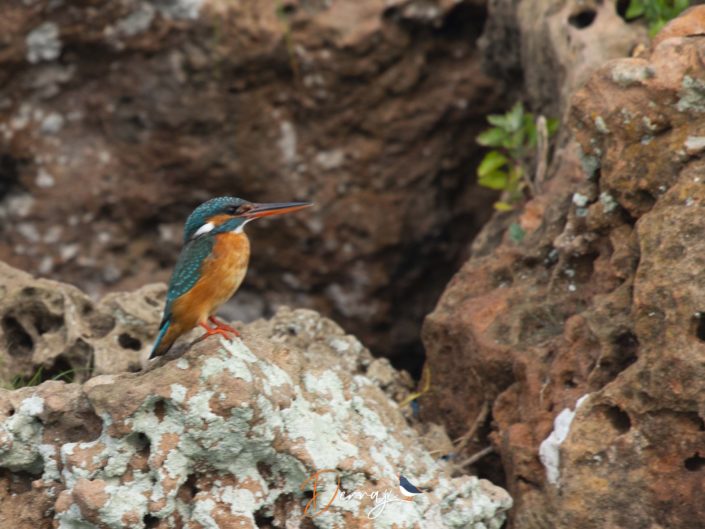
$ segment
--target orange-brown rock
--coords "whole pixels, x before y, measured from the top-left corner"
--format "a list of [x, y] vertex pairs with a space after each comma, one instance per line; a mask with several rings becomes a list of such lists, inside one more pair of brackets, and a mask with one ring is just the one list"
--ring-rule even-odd
[[[517, 501], [510, 525], [516, 529], [691, 528], [705, 518], [703, 475], [705, 471], [705, 281], [705, 161], [705, 37], [681, 28], [697, 27], [703, 10], [693, 9], [669, 26], [642, 57], [613, 60], [603, 65], [573, 97], [570, 111], [572, 136], [565, 139], [552, 164], [544, 194], [536, 199], [546, 205], [539, 223], [518, 243], [500, 229], [518, 217], [493, 222], [478, 240], [472, 257], [455, 277], [424, 326], [424, 339], [434, 380], [431, 393], [421, 403], [424, 417], [444, 421], [454, 436], [466, 432], [487, 401], [493, 402], [491, 417], [468, 448], [470, 452], [491, 442], [499, 453], [509, 488]], [[491, 473], [492, 460], [478, 467]]]

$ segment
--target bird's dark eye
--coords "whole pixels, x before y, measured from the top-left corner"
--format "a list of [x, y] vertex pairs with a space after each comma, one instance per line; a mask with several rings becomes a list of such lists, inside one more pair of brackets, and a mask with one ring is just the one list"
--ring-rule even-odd
[[246, 203], [238, 206], [231, 206], [227, 208], [227, 213], [231, 215], [241, 215], [249, 211], [253, 208], [253, 204]]

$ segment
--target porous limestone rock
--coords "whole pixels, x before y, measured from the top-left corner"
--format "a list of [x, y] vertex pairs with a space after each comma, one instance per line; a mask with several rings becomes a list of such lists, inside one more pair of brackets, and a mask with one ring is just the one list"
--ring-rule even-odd
[[496, 75], [522, 81], [513, 83], [517, 90], [517, 98], [529, 102], [531, 108], [555, 117], [562, 116], [569, 106], [571, 96], [589, 77], [594, 70], [610, 59], [628, 56], [636, 47], [648, 43], [646, 24], [638, 22], [632, 23], [624, 19], [627, 2], [592, 0], [529, 0], [518, 2], [511, 0], [489, 0], [488, 5], [489, 17], [481, 41], [485, 57], [485, 66]]
[[[158, 528], [220, 529], [309, 527], [313, 528], [418, 529], [461, 528], [500, 529], [512, 500], [502, 489], [471, 476], [451, 477], [426, 449], [397, 406], [369, 374], [374, 362], [366, 349], [331, 322], [310, 311], [282, 309], [271, 321], [258, 321], [242, 329], [243, 339], [208, 338], [187, 350], [180, 358], [159, 360], [151, 370], [137, 374], [101, 375], [81, 385], [50, 381], [38, 387], [0, 392], [0, 474], [6, 478], [0, 491], [0, 506], [9, 506], [0, 516], [0, 523], [20, 529], [47, 526], [50, 519], [56, 529], [95, 528], [125, 529]], [[400, 500], [399, 473], [428, 490], [409, 501]], [[21, 519], [5, 514], [18, 512], [25, 498], [44, 507]], [[33, 484], [11, 489], [10, 480]], [[336, 489], [336, 477], [341, 489], [327, 507]], [[315, 493], [317, 504], [305, 509]], [[311, 477], [319, 473], [315, 489]]]
[[482, 73], [475, 43], [485, 16], [484, 0], [356, 0], [352, 1], [226, 0], [99, 0], [95, 1], [17, 0], [0, 5], [0, 259], [26, 270], [76, 285], [93, 295], [167, 279], [179, 251], [183, 222], [194, 206], [213, 196], [232, 194], [255, 201], [312, 200], [317, 206], [303, 213], [247, 227], [254, 240], [252, 266], [237, 302], [229, 306], [231, 319], [256, 319], [282, 304], [312, 307], [333, 317], [378, 352], [405, 360], [412, 346], [419, 354], [418, 327], [457, 265], [458, 257], [491, 211], [491, 192], [477, 187], [471, 173], [479, 149], [474, 140], [502, 93], [500, 84]]
[[[642, 56], [609, 61], [597, 70], [584, 87], [573, 96], [570, 114], [573, 137], [557, 151], [544, 192], [509, 218], [524, 229], [523, 241], [508, 236], [505, 218], [489, 225], [474, 247], [474, 254], [452, 281], [424, 326], [424, 339], [433, 376], [431, 392], [421, 398], [422, 417], [445, 423], [452, 437], [465, 433], [488, 401], [492, 403], [491, 419], [468, 447], [469, 453], [491, 442], [500, 455], [509, 490], [516, 502], [510, 525], [516, 529], [690, 528], [705, 518], [703, 475], [705, 468], [705, 212], [705, 150], [705, 38], [699, 29], [705, 8], [697, 6], [669, 25]], [[479, 462], [481, 470], [492, 473], [492, 460]]]
[[96, 303], [74, 286], [46, 279], [38, 278], [0, 262], [0, 380], [6, 384], [18, 377], [27, 381], [39, 373], [41, 380], [58, 376], [78, 381], [86, 380], [90, 375], [140, 369], [141, 358], [148, 354], [160, 319], [165, 296], [165, 287], [161, 284], [147, 285], [132, 293], [112, 293]]

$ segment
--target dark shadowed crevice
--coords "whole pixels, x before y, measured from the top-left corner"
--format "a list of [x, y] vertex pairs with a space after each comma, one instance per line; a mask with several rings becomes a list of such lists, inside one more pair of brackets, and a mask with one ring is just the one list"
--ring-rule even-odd
[[705, 458], [701, 457], [697, 451], [694, 455], [684, 460], [684, 465], [685, 469], [691, 472], [701, 471], [705, 466]]
[[34, 342], [31, 336], [20, 322], [13, 315], [7, 315], [2, 318], [1, 324], [3, 330], [5, 341], [5, 347], [12, 357], [18, 357], [31, 356], [34, 348]]
[[0, 201], [1, 201], [14, 190], [19, 186], [19, 178], [18, 161], [13, 157], [7, 154], [2, 154], [0, 157]]
[[626, 434], [631, 428], [631, 420], [628, 414], [619, 407], [617, 406], [604, 407], [603, 412], [610, 425], [616, 430], [618, 434]]

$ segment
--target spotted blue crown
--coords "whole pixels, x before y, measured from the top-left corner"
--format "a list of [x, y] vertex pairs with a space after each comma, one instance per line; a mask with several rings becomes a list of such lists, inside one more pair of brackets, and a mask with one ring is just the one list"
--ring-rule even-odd
[[[191, 213], [186, 222], [184, 229], [184, 242], [189, 241], [198, 230], [212, 217], [219, 214], [229, 214], [247, 201], [236, 197], [225, 196], [211, 199], [201, 204]], [[246, 219], [232, 219], [236, 222], [244, 222]], [[236, 227], [232, 225], [232, 230]]]

